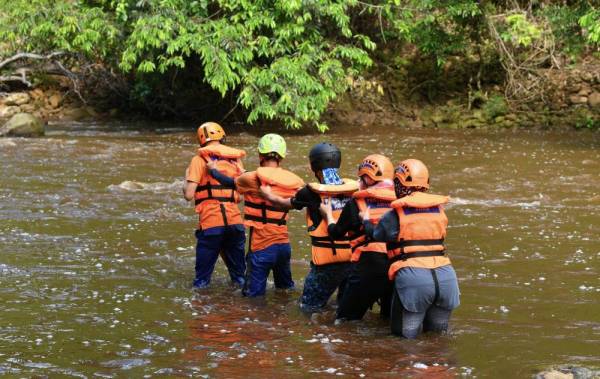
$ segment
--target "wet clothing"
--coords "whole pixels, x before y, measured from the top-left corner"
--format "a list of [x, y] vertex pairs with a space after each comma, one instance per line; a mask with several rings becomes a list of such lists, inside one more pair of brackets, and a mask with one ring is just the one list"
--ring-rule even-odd
[[329, 299], [334, 292], [338, 289], [337, 298], [339, 302], [343, 294], [349, 272], [351, 267], [349, 262], [336, 263], [325, 265], [316, 265], [311, 262], [310, 266], [310, 270], [305, 279], [303, 291], [300, 301], [300, 308], [305, 312], [311, 313], [320, 311], [326, 306]]
[[[245, 234], [240, 212], [235, 201], [222, 201], [214, 199], [199, 200], [198, 198], [206, 195], [207, 189], [200, 190], [201, 185], [209, 183], [208, 176], [211, 184], [218, 183], [211, 177], [206, 165], [206, 161], [197, 154], [192, 160], [188, 168], [188, 174], [185, 180], [197, 183], [199, 187], [196, 192], [196, 210], [199, 214], [199, 226], [195, 233], [197, 241], [196, 250], [195, 275], [193, 286], [197, 288], [204, 288], [210, 284], [212, 273], [219, 255], [221, 256], [227, 267], [232, 282], [241, 287], [244, 283], [245, 261], [244, 256]], [[234, 189], [228, 188], [229, 193], [234, 193]]]
[[413, 312], [425, 312], [430, 306], [434, 305], [445, 309], [452, 310], [458, 307], [460, 303], [459, 298], [459, 292], [456, 274], [451, 264], [432, 269], [405, 267], [397, 272], [394, 281], [401, 302], [406, 310]]
[[275, 287], [282, 289], [289, 289], [294, 288], [294, 281], [293, 281], [290, 267], [291, 249], [289, 242], [273, 244], [262, 250], [249, 252], [246, 257], [247, 265], [246, 278], [246, 282], [242, 292], [244, 296], [252, 297], [265, 295], [267, 279], [271, 270], [273, 271], [273, 276]]
[[194, 288], [206, 288], [210, 283], [212, 274], [216, 262], [220, 254], [228, 269], [232, 283], [240, 287], [244, 286], [244, 274], [246, 267], [244, 258], [245, 232], [242, 225], [232, 225], [225, 227], [218, 227], [205, 230], [196, 230], [196, 236], [197, 240], [195, 269], [196, 275], [193, 284]]
[[[322, 310], [326, 305], [329, 299], [334, 292], [338, 289], [338, 299], [340, 299], [348, 276], [350, 271], [350, 262], [341, 262], [322, 265], [317, 265], [311, 261], [310, 270], [305, 279], [303, 291], [300, 301], [300, 306], [303, 311], [310, 312], [316, 312]], [[321, 202], [321, 197], [307, 186], [305, 186], [297, 192], [295, 196], [290, 199], [292, 207], [298, 210], [306, 208], [307, 214], [313, 225], [319, 225], [323, 219], [319, 209]]]
[[[199, 225], [198, 229], [209, 229], [215, 227], [242, 224], [241, 213], [237, 205], [239, 195], [233, 188], [221, 188], [217, 189], [219, 184], [211, 175], [206, 165], [206, 161], [201, 156], [197, 155], [193, 157], [188, 169], [187, 181], [198, 183], [195, 198], [195, 209], [199, 216]], [[219, 200], [211, 198], [212, 196], [218, 196]]]
[[359, 261], [351, 263], [351, 269], [337, 310], [336, 319], [359, 320], [363, 318], [368, 309], [372, 307], [376, 301], [380, 303], [380, 316], [384, 318], [389, 317], [390, 309], [390, 304], [393, 285], [388, 279], [387, 274], [389, 263], [387, 256], [379, 253], [367, 252], [361, 255]]
[[435, 305], [430, 307], [426, 311], [418, 312], [411, 312], [405, 309], [399, 299], [398, 291], [394, 291], [391, 308], [391, 328], [392, 334], [400, 336], [409, 339], [414, 339], [422, 332], [433, 332], [442, 333], [447, 331], [450, 317], [452, 311]]
[[[389, 306], [392, 287], [387, 275], [389, 264], [388, 255], [375, 252], [363, 252], [357, 262], [352, 262], [350, 272], [337, 311], [337, 319], [356, 320], [362, 319], [367, 311], [376, 301], [380, 301], [381, 307], [381, 315], [386, 318], [389, 314]], [[351, 199], [344, 207], [337, 223], [328, 225], [328, 233], [334, 239], [339, 238], [349, 232], [355, 234], [362, 228], [362, 221], [359, 214], [359, 209], [355, 199]]]
[[[391, 319], [392, 333], [409, 338], [415, 338], [421, 330], [426, 331], [446, 331], [452, 310], [459, 306], [460, 302], [459, 298], [460, 294], [456, 274], [452, 266], [448, 264], [433, 268], [411, 267], [411, 259], [407, 259], [407, 266], [396, 271], [394, 277], [394, 292], [392, 304]], [[368, 221], [363, 222], [366, 234], [378, 241], [391, 243], [397, 241], [400, 230], [399, 216], [396, 210], [388, 211], [380, 220], [378, 224], [374, 225]]]
[[[259, 227], [249, 226], [248, 242], [248, 252], [246, 256], [246, 280], [242, 295], [250, 297], [263, 296], [266, 291], [267, 278], [272, 270], [276, 288], [289, 289], [295, 286], [292, 278], [290, 261], [291, 257], [291, 248], [289, 241], [287, 224], [277, 225], [269, 223]], [[214, 169], [210, 172], [221, 184], [233, 186], [244, 198], [245, 202], [257, 198], [257, 191], [260, 186], [255, 175], [251, 172], [245, 173], [234, 179], [227, 176]]]

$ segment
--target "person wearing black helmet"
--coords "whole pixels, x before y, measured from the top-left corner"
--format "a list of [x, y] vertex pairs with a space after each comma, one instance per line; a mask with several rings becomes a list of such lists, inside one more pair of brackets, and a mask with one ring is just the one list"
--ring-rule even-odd
[[308, 231], [311, 238], [311, 247], [312, 257], [310, 265], [311, 269], [305, 279], [303, 293], [299, 303], [302, 310], [309, 313], [321, 311], [325, 306], [333, 293], [338, 289], [338, 299], [340, 299], [350, 270], [351, 249], [348, 236], [343, 236], [333, 241], [328, 234], [327, 223], [320, 213], [320, 203], [330, 203], [334, 219], [339, 216], [345, 204], [352, 198], [352, 194], [358, 189], [358, 183], [354, 180], [342, 179], [339, 174], [339, 169], [341, 165], [341, 151], [334, 145], [330, 143], [320, 143], [312, 147], [309, 153], [310, 166], [318, 182], [310, 183], [298, 191], [294, 197], [286, 199], [273, 194], [269, 187], [265, 186], [261, 188], [263, 196], [268, 200], [282, 207], [300, 210], [305, 208]]

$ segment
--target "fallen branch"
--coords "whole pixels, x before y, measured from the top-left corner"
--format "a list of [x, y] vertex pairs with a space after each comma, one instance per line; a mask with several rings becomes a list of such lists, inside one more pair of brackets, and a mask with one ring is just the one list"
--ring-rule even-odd
[[31, 53], [18, 53], [0, 62], [0, 70], [5, 66], [22, 59], [46, 60], [51, 60], [57, 56], [64, 55], [64, 52], [58, 51], [60, 52], [54, 52], [47, 55], [43, 55]]

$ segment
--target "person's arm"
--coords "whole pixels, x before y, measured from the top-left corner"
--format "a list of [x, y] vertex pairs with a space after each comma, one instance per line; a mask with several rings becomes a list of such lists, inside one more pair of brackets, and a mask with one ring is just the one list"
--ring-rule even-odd
[[383, 242], [393, 242], [397, 241], [399, 230], [399, 223], [398, 216], [395, 210], [391, 210], [384, 214], [377, 225], [374, 225], [370, 220], [364, 220], [363, 223], [366, 235], [372, 238], [373, 240]]
[[217, 169], [213, 168], [211, 169], [210, 170], [210, 175], [222, 185], [232, 188], [236, 188], [236, 184], [234, 178], [228, 176], [220, 172]]
[[351, 230], [357, 230], [360, 228], [361, 222], [358, 216], [359, 212], [356, 201], [352, 200], [347, 202], [342, 210], [340, 216], [336, 222], [333, 217], [330, 204], [325, 205], [321, 205], [322, 212], [327, 219], [329, 236], [333, 239], [339, 239], [343, 237]]
[[186, 170], [185, 175], [185, 179], [184, 184], [182, 190], [184, 198], [188, 201], [193, 200], [198, 184], [201, 180], [205, 170], [205, 165], [203, 160], [199, 156], [195, 156], [192, 160], [189, 166]]
[[260, 188], [260, 195], [266, 200], [281, 208], [288, 210], [292, 208], [291, 198], [287, 198], [287, 199], [273, 193], [271, 187], [267, 185], [262, 185]]

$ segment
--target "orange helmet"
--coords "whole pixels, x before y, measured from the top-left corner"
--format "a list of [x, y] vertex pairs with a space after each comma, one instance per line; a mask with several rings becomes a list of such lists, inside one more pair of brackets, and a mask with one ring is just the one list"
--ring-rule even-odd
[[214, 122], [205, 122], [198, 128], [197, 133], [198, 139], [202, 147], [207, 143], [211, 141], [219, 141], [223, 139], [226, 135], [224, 129], [218, 124]]
[[393, 180], [394, 174], [394, 169], [393, 164], [390, 159], [382, 155], [378, 154], [372, 154], [363, 159], [361, 163], [358, 168], [358, 176], [360, 177], [366, 175], [373, 180], [378, 182], [385, 180]]
[[395, 176], [404, 187], [421, 187], [429, 190], [429, 173], [427, 168], [421, 160], [413, 159], [408, 159], [401, 162], [395, 169]]

